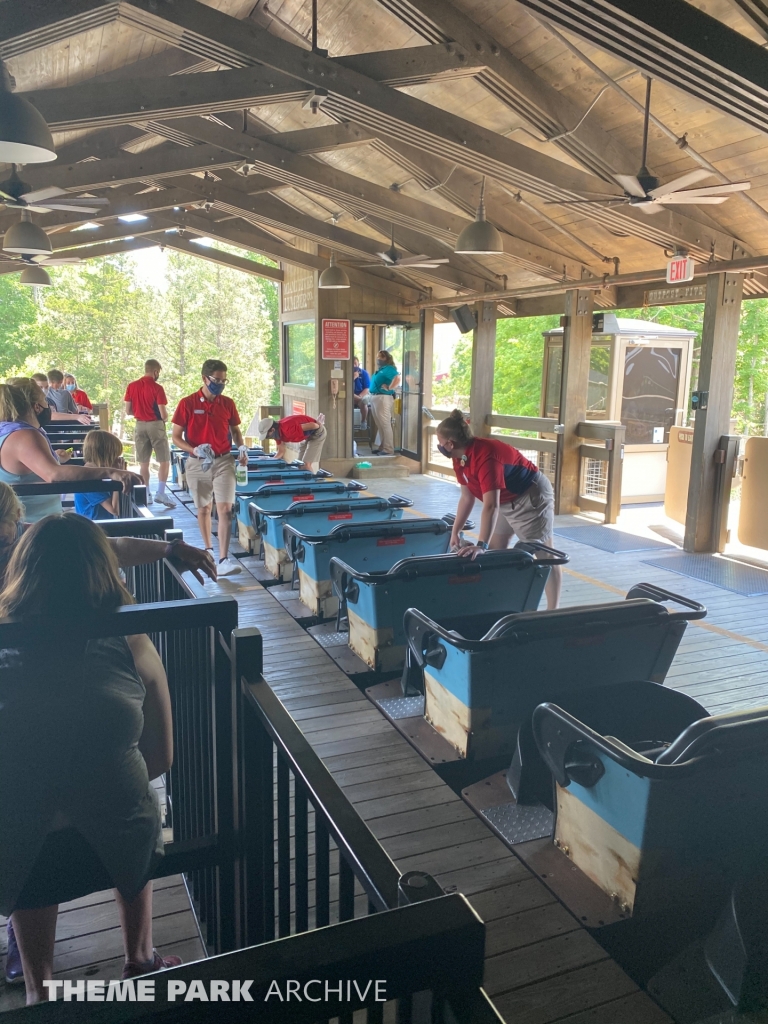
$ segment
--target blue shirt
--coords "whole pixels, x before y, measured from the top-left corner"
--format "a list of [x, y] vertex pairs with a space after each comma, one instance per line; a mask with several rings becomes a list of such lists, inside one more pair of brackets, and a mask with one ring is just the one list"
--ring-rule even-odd
[[361, 394], [365, 389], [370, 389], [371, 383], [371, 378], [367, 371], [363, 367], [358, 367], [359, 374], [360, 375], [354, 378], [354, 394]]
[[390, 387], [392, 380], [400, 374], [395, 366], [391, 365], [386, 365], [379, 368], [372, 378], [370, 390], [372, 395], [394, 395], [394, 391]]
[[85, 492], [83, 493], [75, 493], [74, 498], [75, 506], [75, 510], [79, 515], [92, 520], [100, 520], [117, 518], [102, 506], [102, 502], [109, 501], [112, 495], [111, 492]]

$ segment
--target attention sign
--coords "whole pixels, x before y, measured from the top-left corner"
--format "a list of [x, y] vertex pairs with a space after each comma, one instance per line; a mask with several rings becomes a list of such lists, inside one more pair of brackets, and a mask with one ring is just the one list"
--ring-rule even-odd
[[695, 268], [694, 260], [690, 257], [677, 257], [668, 262], [666, 273], [666, 282], [669, 284], [678, 284], [690, 281], [694, 278]]
[[322, 347], [322, 360], [347, 360], [351, 357], [350, 344], [350, 320], [323, 319], [321, 327]]

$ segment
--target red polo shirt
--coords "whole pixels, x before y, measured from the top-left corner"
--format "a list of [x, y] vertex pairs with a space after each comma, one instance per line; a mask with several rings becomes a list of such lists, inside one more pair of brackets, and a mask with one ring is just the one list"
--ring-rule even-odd
[[195, 393], [181, 400], [173, 416], [172, 423], [183, 427], [186, 441], [194, 447], [204, 444], [210, 444], [216, 456], [228, 454], [231, 448], [230, 428], [239, 425], [241, 421], [233, 400], [223, 395], [219, 395], [210, 400], [205, 397], [202, 388]]
[[302, 424], [313, 423], [317, 422], [314, 418], [306, 415], [299, 414], [282, 418], [278, 423], [279, 429], [280, 440], [284, 442], [293, 443], [303, 443], [306, 439], [306, 434], [302, 428]]
[[454, 458], [453, 465], [458, 482], [465, 485], [476, 499], [482, 500], [484, 493], [499, 489], [501, 505], [511, 503], [528, 489], [539, 471], [536, 465], [531, 462], [515, 448], [501, 441], [488, 438], [474, 438], [469, 443], [464, 461]]
[[92, 411], [92, 404], [86, 392], [77, 388], [72, 394], [76, 404]]
[[132, 403], [133, 414], [137, 420], [148, 422], [162, 419], [158, 407], [167, 405], [167, 399], [163, 388], [156, 382], [152, 376], [144, 375], [139, 379], [128, 384], [123, 401]]

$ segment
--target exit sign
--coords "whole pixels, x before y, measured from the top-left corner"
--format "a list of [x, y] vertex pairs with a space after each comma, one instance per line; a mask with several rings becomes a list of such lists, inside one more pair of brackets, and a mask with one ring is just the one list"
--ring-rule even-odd
[[690, 281], [694, 278], [695, 267], [694, 260], [690, 257], [681, 256], [673, 259], [668, 262], [666, 270], [666, 282], [669, 284], [678, 284]]

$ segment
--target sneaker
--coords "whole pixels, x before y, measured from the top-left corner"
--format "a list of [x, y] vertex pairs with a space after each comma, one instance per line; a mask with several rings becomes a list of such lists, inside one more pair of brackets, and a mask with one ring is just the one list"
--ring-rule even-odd
[[155, 948], [153, 950], [153, 956], [152, 960], [142, 963], [134, 961], [126, 961], [123, 968], [121, 978], [125, 980], [179, 966], [182, 964], [182, 959], [174, 955], [162, 958]]
[[7, 951], [5, 969], [5, 980], [8, 985], [19, 985], [24, 983], [24, 977], [20, 954], [16, 940], [11, 917], [7, 921]]
[[176, 508], [176, 503], [166, 491], [161, 493], [157, 493], [154, 498], [154, 503], [160, 504], [169, 509], [173, 509]]
[[220, 560], [217, 567], [217, 573], [219, 577], [228, 576], [241, 573], [242, 569], [238, 562], [230, 557], [225, 558]]

